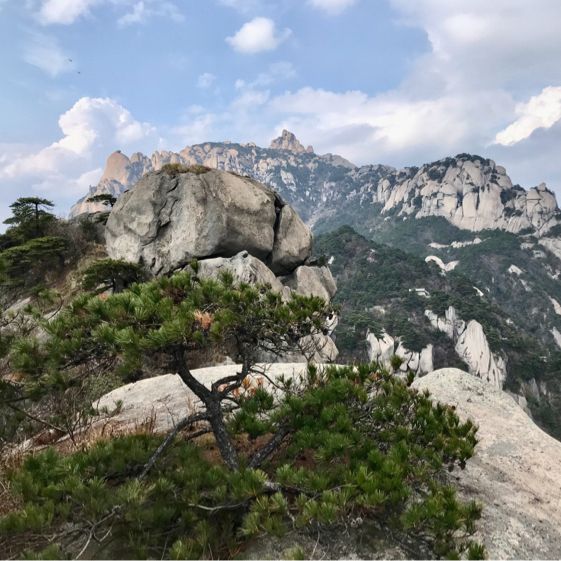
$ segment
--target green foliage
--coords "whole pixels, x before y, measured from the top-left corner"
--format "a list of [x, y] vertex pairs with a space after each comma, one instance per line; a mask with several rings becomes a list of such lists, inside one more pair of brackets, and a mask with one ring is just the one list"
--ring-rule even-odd
[[97, 194], [92, 196], [87, 199], [87, 202], [96, 203], [101, 203], [112, 208], [118, 199], [113, 195], [109, 193], [103, 193]]
[[116, 293], [122, 291], [133, 283], [143, 281], [146, 276], [143, 270], [139, 265], [121, 260], [107, 259], [103, 259], [95, 262], [84, 271], [82, 283], [84, 290], [99, 293], [110, 290]]
[[[481, 556], [483, 550], [469, 538], [480, 514], [480, 506], [461, 502], [443, 478], [445, 471], [464, 466], [474, 452], [476, 428], [469, 422], [461, 423], [452, 408], [433, 404], [427, 394], [412, 391], [402, 380], [366, 365], [355, 368], [310, 369], [302, 379], [285, 379], [277, 408], [272, 406], [264, 390], [242, 398], [240, 413], [232, 417], [230, 431], [241, 440], [247, 429], [263, 423], [273, 429], [281, 424], [290, 432], [284, 447], [261, 469], [229, 469], [210, 460], [204, 446], [178, 441], [144, 480], [137, 477], [158, 443], [157, 438], [143, 434], [96, 443], [91, 449], [63, 457], [52, 450], [27, 458], [22, 468], [10, 474], [12, 490], [21, 498], [21, 507], [0, 519], [0, 538], [8, 548], [29, 532], [46, 537], [35, 549], [41, 551], [51, 536], [64, 555], [76, 556], [86, 542], [92, 526], [99, 537], [111, 534], [111, 541], [88, 548], [90, 558], [225, 558], [236, 554], [249, 537], [266, 533], [278, 535], [295, 528], [310, 528], [319, 533], [359, 515], [406, 534], [421, 553], [454, 558], [464, 554]], [[74, 533], [64, 538], [69, 521]]]
[[13, 215], [4, 221], [10, 227], [5, 237], [23, 242], [46, 235], [48, 226], [55, 220], [55, 216], [46, 210], [54, 206], [52, 202], [46, 199], [34, 197], [23, 197], [18, 199], [10, 205]]
[[49, 272], [60, 270], [64, 265], [67, 242], [64, 238], [52, 236], [34, 238], [0, 252], [0, 259], [4, 265], [4, 284], [10, 287], [32, 287], [42, 280]]
[[[555, 406], [557, 391], [554, 381], [561, 369], [555, 358], [555, 350], [550, 331], [553, 327], [561, 328], [549, 297], [561, 300], [561, 285], [543, 272], [557, 270], [556, 260], [542, 253], [540, 259], [533, 259], [531, 251], [521, 249], [521, 243], [536, 243], [535, 239], [498, 231], [479, 232], [481, 243], [455, 248], [434, 249], [428, 246], [433, 242], [445, 244], [474, 239], [474, 233], [457, 229], [441, 217], [389, 223], [370, 234], [397, 247], [391, 247], [365, 239], [347, 226], [336, 231], [318, 236], [314, 245], [316, 253], [334, 258], [331, 268], [338, 284], [338, 291], [333, 302], [341, 307], [340, 321], [335, 332], [336, 342], [341, 353], [340, 360], [348, 362], [366, 360], [366, 332], [380, 336], [384, 330], [394, 337], [398, 337], [407, 349], [418, 353], [428, 344], [434, 344], [434, 368], [454, 366], [465, 369], [454, 348], [454, 342], [433, 327], [424, 312], [428, 309], [442, 317], [449, 307], [453, 306], [464, 321], [475, 320], [481, 324], [492, 351], [506, 358], [508, 374], [504, 388], [523, 393], [523, 383], [547, 381], [549, 397], [543, 395], [541, 401], [529, 401], [535, 418], [545, 430], [557, 437], [561, 436], [561, 423], [556, 421]], [[425, 263], [422, 258], [429, 252], [439, 254], [445, 261], [460, 260], [458, 267], [444, 276], [436, 265]], [[507, 272], [512, 263], [524, 270], [522, 278]], [[425, 288], [429, 295], [428, 299], [416, 293], [415, 288]]]

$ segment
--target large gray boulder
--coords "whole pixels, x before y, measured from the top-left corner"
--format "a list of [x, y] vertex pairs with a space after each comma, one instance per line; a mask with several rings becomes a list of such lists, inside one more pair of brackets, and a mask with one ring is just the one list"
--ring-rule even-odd
[[200, 169], [170, 173], [166, 169], [145, 175], [134, 188], [122, 195], [109, 216], [106, 229], [106, 246], [110, 257], [143, 264], [154, 275], [169, 273], [185, 265], [194, 258], [231, 257], [244, 250], [269, 265], [274, 272], [286, 274], [305, 262], [311, 253], [311, 232], [289, 205], [284, 205], [273, 191], [251, 179], [222, 171]]
[[561, 559], [561, 443], [542, 431], [508, 394], [475, 376], [451, 367], [435, 371], [414, 381], [413, 387], [419, 390], [429, 390], [435, 400], [454, 406], [461, 419], [471, 418], [479, 427], [477, 435], [479, 441], [473, 458], [468, 461], [466, 469], [453, 474], [464, 498], [477, 500], [484, 507], [477, 538], [485, 544], [489, 559]]
[[123, 195], [116, 204], [107, 222], [106, 241], [108, 254], [113, 258], [142, 263], [154, 274], [169, 272], [184, 265], [193, 258], [201, 258], [215, 256], [231, 256], [245, 249], [257, 258], [266, 259], [272, 251], [274, 243], [275, 207], [275, 194], [255, 181], [224, 172], [213, 170], [205, 173], [181, 173], [173, 175], [163, 171], [148, 174], [139, 181], [134, 188]]
[[273, 250], [269, 260], [271, 269], [277, 274], [286, 274], [290, 273], [297, 267], [306, 261], [310, 257], [312, 249], [312, 236], [310, 228], [306, 225], [295, 211], [288, 205], [284, 205], [280, 210], [275, 235]]
[[299, 267], [290, 275], [281, 278], [284, 285], [289, 287], [297, 293], [303, 296], [315, 296], [323, 299], [329, 303], [337, 291], [337, 286], [329, 268], [324, 266], [320, 267], [313, 267], [304, 265]]

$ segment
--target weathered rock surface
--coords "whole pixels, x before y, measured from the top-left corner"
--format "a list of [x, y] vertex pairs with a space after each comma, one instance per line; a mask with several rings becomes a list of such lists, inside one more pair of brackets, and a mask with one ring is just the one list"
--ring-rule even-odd
[[290, 206], [285, 204], [280, 210], [275, 233], [275, 238], [272, 253], [269, 260], [271, 269], [277, 274], [285, 274], [290, 273], [297, 267], [306, 261], [310, 257], [312, 249], [312, 236], [310, 228], [304, 224], [300, 217]]
[[448, 336], [455, 344], [455, 350], [458, 355], [467, 365], [471, 373], [485, 380], [498, 388], [502, 388], [507, 375], [506, 363], [502, 357], [492, 352], [482, 326], [478, 321], [472, 320], [466, 323], [458, 315], [454, 307], [450, 306], [446, 311], [444, 317], [440, 317], [430, 310], [425, 310], [425, 315], [434, 327]]
[[480, 379], [457, 369], [442, 369], [414, 381], [413, 387], [419, 390], [428, 389], [435, 400], [455, 406], [457, 412], [462, 419], [470, 418], [479, 426], [478, 443], [474, 457], [468, 461], [466, 469], [453, 474], [464, 498], [478, 500], [484, 507], [477, 538], [485, 544], [489, 559], [561, 559], [561, 476], [559, 470], [561, 463], [561, 444], [538, 428], [510, 396]]
[[312, 146], [304, 147], [296, 137], [294, 134], [284, 129], [281, 134], [281, 136], [271, 141], [270, 148], [276, 150], [287, 150], [296, 153], [313, 153], [314, 151]]
[[394, 338], [384, 331], [379, 338], [373, 333], [368, 333], [366, 339], [368, 347], [368, 356], [370, 361], [375, 362], [387, 368], [391, 365], [391, 358], [395, 355], [402, 359], [402, 363], [399, 369], [403, 372], [410, 370], [418, 375], [423, 375], [433, 370], [433, 345], [429, 344], [419, 352], [409, 351], [398, 338]]
[[198, 270], [197, 274], [201, 277], [212, 278], [218, 278], [221, 272], [228, 271], [233, 275], [235, 281], [251, 284], [266, 284], [270, 285], [272, 289], [278, 292], [284, 292], [285, 288], [278, 278], [274, 274], [262, 261], [251, 255], [246, 251], [242, 251], [231, 258], [225, 258], [221, 257], [208, 259], [204, 259], [198, 262]]
[[120, 405], [118, 412], [110, 417], [110, 424], [124, 428], [134, 428], [148, 425], [155, 433], [164, 433], [170, 430], [184, 417], [197, 408], [197, 398], [185, 385], [178, 374], [167, 374], [131, 383], [118, 388], [103, 396], [94, 404], [94, 408], [100, 411], [104, 409], [111, 413]]
[[290, 206], [282, 203], [275, 193], [255, 181], [225, 172], [211, 170], [203, 174], [190, 172], [173, 175], [159, 171], [144, 176], [133, 190], [121, 197], [108, 218], [106, 231], [107, 251], [111, 257], [144, 264], [154, 274], [167, 273], [184, 265], [194, 258], [230, 257], [243, 250], [266, 263], [274, 273], [289, 274], [310, 257], [312, 245], [311, 231]]
[[283, 284], [303, 296], [314, 296], [319, 297], [329, 302], [336, 292], [337, 286], [329, 268], [325, 267], [321, 267], [299, 266], [290, 276], [280, 277]]
[[147, 175], [130, 191], [120, 198], [110, 215], [107, 223], [106, 240], [107, 251], [112, 258], [144, 263], [154, 274], [169, 272], [184, 265], [192, 258], [201, 258], [219, 255], [231, 256], [245, 249], [256, 257], [264, 259], [272, 252], [274, 240], [275, 194], [256, 182], [227, 173], [216, 171], [210, 171], [204, 174], [184, 173], [173, 176], [163, 172], [157, 172]]

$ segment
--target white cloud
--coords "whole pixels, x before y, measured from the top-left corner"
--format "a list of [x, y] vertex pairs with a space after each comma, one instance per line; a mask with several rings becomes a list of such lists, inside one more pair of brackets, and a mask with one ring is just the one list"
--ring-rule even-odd
[[216, 80], [216, 76], [214, 74], [207, 72], [205, 72], [198, 77], [197, 83], [197, 87], [203, 89], [207, 89], [211, 87]]
[[169, 2], [159, 0], [155, 1], [151, 0], [142, 0], [137, 2], [133, 5], [132, 10], [118, 19], [119, 26], [126, 26], [136, 24], [141, 24], [145, 23], [154, 17], [166, 17], [176, 22], [180, 22], [184, 21], [184, 16], [175, 5]]
[[178, 22], [184, 20], [184, 16], [173, 2], [166, 0], [40, 0], [41, 4], [37, 17], [42, 25], [50, 25], [54, 24], [69, 25], [74, 23], [78, 20], [91, 14], [93, 8], [105, 5], [128, 10], [124, 15], [120, 16], [117, 20], [118, 25], [123, 26], [143, 23], [156, 16], [165, 17]]
[[99, 166], [106, 156], [117, 148], [132, 149], [155, 147], [158, 141], [155, 130], [151, 125], [137, 121], [126, 108], [113, 99], [83, 97], [59, 118], [59, 125], [63, 136], [58, 140], [45, 147], [24, 153], [21, 147], [12, 151], [12, 157], [0, 160], [0, 190], [4, 199], [9, 189], [30, 190], [41, 192], [52, 193], [60, 200], [74, 199], [78, 194], [83, 194], [85, 187], [94, 182]]
[[356, 0], [309, 0], [309, 4], [315, 8], [319, 9], [330, 15], [337, 15], [341, 13], [356, 3]]
[[550, 78], [544, 83], [554, 83], [554, 77], [561, 77], [561, 68], [558, 63], [561, 53], [561, 43], [559, 39], [561, 15], [561, 3], [556, 0], [534, 0], [530, 3], [519, 0], [469, 0], [390, 0], [405, 24], [423, 29], [430, 43], [431, 51], [427, 56], [419, 57], [416, 80], [421, 81], [420, 73], [428, 77], [424, 85], [448, 88], [477, 90], [500, 87], [511, 90], [522, 84], [527, 87], [538, 82], [542, 88], [545, 75]]
[[517, 105], [515, 110], [518, 118], [506, 128], [498, 133], [495, 138], [495, 143], [506, 146], [510, 146], [530, 137], [535, 130], [542, 128], [548, 129], [561, 119], [561, 87], [548, 87], [543, 89], [541, 93], [530, 98], [528, 102]]
[[72, 69], [72, 64], [68, 56], [62, 49], [54, 37], [41, 34], [33, 34], [24, 50], [23, 57], [24, 61], [40, 69], [52, 77], [55, 77]]
[[274, 50], [291, 35], [291, 30], [287, 28], [280, 32], [278, 32], [274, 21], [268, 18], [262, 17], [257, 17], [246, 23], [232, 36], [225, 39], [236, 51], [246, 54], [253, 54], [261, 52]]
[[296, 92], [284, 94], [271, 100], [270, 108], [296, 131], [304, 131], [306, 142], [310, 142], [320, 150], [335, 152], [361, 163], [377, 161], [397, 165], [405, 163], [418, 163], [418, 159], [431, 159], [464, 150], [465, 145], [481, 144], [492, 132], [502, 117], [501, 108], [508, 107], [509, 98], [494, 93], [468, 96], [445, 95], [431, 99], [411, 99], [402, 92], [395, 91], [373, 97], [357, 90], [341, 93], [309, 88], [304, 88]]
[[45, 25], [56, 24], [62, 24], [66, 25], [71, 24], [81, 17], [89, 14], [91, 8], [103, 2], [103, 0], [43, 0], [38, 15], [40, 22]]

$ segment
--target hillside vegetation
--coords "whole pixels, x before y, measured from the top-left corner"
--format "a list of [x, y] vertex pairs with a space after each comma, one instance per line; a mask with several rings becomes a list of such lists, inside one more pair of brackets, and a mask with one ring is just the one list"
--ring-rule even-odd
[[[317, 236], [315, 243], [315, 253], [330, 260], [330, 267], [338, 283], [338, 291], [334, 301], [341, 306], [340, 322], [336, 332], [336, 341], [342, 354], [342, 359], [348, 361], [364, 360], [366, 356], [366, 334], [368, 330], [378, 334], [385, 330], [393, 336], [399, 336], [409, 350], [419, 351], [429, 343], [434, 345], [434, 368], [454, 366], [467, 369], [455, 352], [452, 342], [442, 333], [434, 328], [425, 315], [427, 308], [440, 315], [452, 305], [464, 320], [477, 320], [483, 327], [492, 350], [503, 354], [507, 359], [507, 372], [506, 389], [516, 392], [524, 392], [524, 385], [534, 379], [537, 383], [546, 382], [551, 392], [551, 400], [538, 401], [530, 397], [530, 406], [536, 419], [551, 433], [561, 437], [561, 426], [557, 409], [559, 397], [558, 375], [561, 369], [561, 354], [557, 348], [543, 345], [529, 329], [521, 329], [490, 295], [480, 295], [475, 284], [457, 269], [444, 274], [435, 263], [427, 263], [421, 258], [389, 246], [367, 240], [349, 227], [344, 227], [334, 232]], [[417, 292], [421, 287], [427, 291], [428, 297]], [[498, 234], [508, 238], [510, 234]]]

